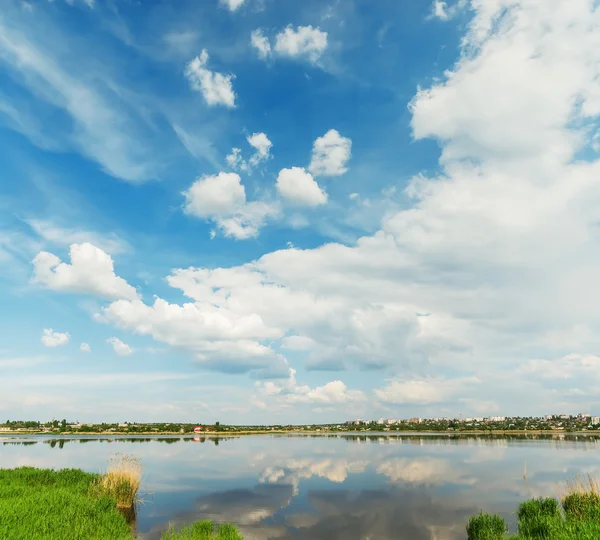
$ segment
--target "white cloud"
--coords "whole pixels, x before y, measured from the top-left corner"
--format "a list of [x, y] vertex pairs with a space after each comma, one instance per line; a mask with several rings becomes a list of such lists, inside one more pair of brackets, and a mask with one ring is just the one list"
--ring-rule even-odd
[[271, 56], [271, 46], [269, 40], [263, 33], [261, 29], [255, 29], [251, 34], [251, 45], [256, 49], [258, 54], [260, 58], [265, 59]]
[[306, 336], [301, 336], [294, 335], [283, 338], [281, 341], [282, 348], [292, 350], [307, 350], [312, 349], [315, 345], [314, 340]]
[[456, 0], [455, 3], [449, 6], [447, 2], [440, 0], [435, 0], [432, 6], [431, 17], [439, 19], [443, 21], [447, 21], [453, 18], [462, 10], [468, 6], [468, 0]]
[[130, 346], [119, 339], [115, 337], [111, 337], [106, 340], [113, 348], [115, 353], [119, 356], [127, 356], [131, 355], [134, 351]]
[[230, 10], [228, 11], [234, 12], [240, 8], [245, 2], [247, 0], [219, 0], [219, 3], [223, 6]]
[[87, 343], [81, 343], [80, 347], [80, 351], [82, 352], [89, 353], [91, 352], [91, 348], [89, 344]]
[[351, 156], [351, 147], [352, 143], [350, 139], [341, 136], [337, 130], [331, 129], [324, 135], [318, 138], [314, 141], [311, 162], [308, 170], [315, 176], [337, 176], [345, 174], [348, 169], [346, 166]]
[[268, 138], [265, 133], [255, 133], [247, 138], [248, 143], [256, 150], [255, 154], [250, 158], [249, 162], [251, 166], [255, 166], [266, 160], [270, 157], [270, 151], [272, 147], [272, 142]]
[[[121, 328], [145, 335], [150, 335], [156, 340], [176, 348], [190, 351], [197, 362], [211, 368], [224, 371], [239, 372], [272, 370], [287, 373], [287, 367], [282, 363], [282, 359], [269, 348], [260, 342], [266, 339], [273, 339], [280, 336], [281, 330], [267, 327], [258, 315], [241, 316], [231, 311], [200, 301], [182, 305], [172, 304], [158, 297], [151, 307], [139, 301], [116, 301], [105, 308], [95, 318], [100, 321], [112, 323]], [[178, 278], [176, 274], [172, 279], [176, 282]]]
[[215, 176], [205, 176], [194, 182], [184, 194], [186, 201], [184, 209], [186, 213], [205, 218], [231, 214], [246, 203], [245, 189], [241, 182], [240, 176], [235, 173], [224, 173], [222, 172]]
[[226, 161], [230, 168], [236, 171], [248, 172], [249, 168], [247, 163], [242, 156], [240, 148], [233, 147], [231, 153], [226, 156]]
[[116, 299], [120, 298], [133, 299], [138, 297], [137, 291], [122, 278], [117, 276], [114, 271], [114, 264], [111, 256], [99, 248], [89, 243], [70, 245], [70, 254], [71, 264], [64, 263], [54, 254], [43, 251], [39, 252], [33, 260], [34, 272], [32, 281], [55, 291], [89, 294], [108, 299]]
[[234, 76], [230, 74], [226, 75], [211, 71], [206, 67], [209, 57], [207, 50], [203, 49], [201, 54], [188, 63], [186, 67], [185, 74], [194, 90], [201, 92], [207, 104], [210, 106], [222, 105], [229, 108], [234, 108], [236, 96], [233, 89], [232, 82]]
[[[12, 10], [6, 9], [0, 16], [0, 60], [23, 91], [17, 94], [31, 93], [37, 100], [33, 107], [16, 96], [11, 96], [11, 103], [0, 104], [0, 111], [9, 115], [9, 126], [24, 134], [34, 143], [44, 148], [59, 149], [72, 149], [95, 161], [110, 175], [133, 182], [140, 182], [153, 178], [160, 167], [149, 140], [143, 136], [147, 132], [143, 116], [138, 114], [139, 98], [129, 101], [129, 95], [113, 78], [108, 70], [98, 71], [102, 61], [82, 62], [59, 29], [47, 22], [42, 10], [38, 10], [35, 17]], [[58, 123], [52, 123], [52, 132], [35, 117], [38, 112], [56, 114], [57, 108], [71, 119], [66, 130]]]
[[339, 404], [351, 402], [364, 402], [366, 398], [363, 392], [355, 390], [348, 390], [347, 386], [340, 380], [335, 380], [324, 385], [312, 388], [306, 385], [299, 385], [296, 381], [296, 371], [289, 367], [289, 377], [281, 382], [277, 381], [269, 381], [257, 383], [257, 387], [262, 395], [267, 398], [276, 396], [277, 400], [284, 403], [331, 404]]
[[299, 26], [295, 29], [289, 24], [285, 29], [278, 33], [275, 38], [275, 42], [274, 51], [279, 55], [292, 58], [299, 57], [304, 57], [314, 63], [319, 59], [327, 47], [327, 33], [311, 26]]
[[48, 347], [56, 347], [60, 346], [65, 345], [69, 342], [70, 338], [70, 333], [65, 333], [55, 332], [51, 329], [44, 329], [41, 340], [42, 344]]
[[260, 229], [264, 224], [267, 218], [277, 215], [278, 209], [273, 205], [260, 201], [246, 202], [245, 189], [238, 174], [221, 172], [217, 175], [202, 177], [192, 184], [188, 190], [183, 193], [186, 200], [184, 207], [184, 213], [202, 218], [213, 220], [225, 235], [238, 239], [245, 239], [257, 236]]
[[325, 204], [328, 198], [327, 193], [321, 189], [310, 173], [299, 167], [283, 168], [279, 173], [276, 185], [277, 189], [281, 196], [293, 203], [300, 205], [311, 206], [317, 206]]
[[443, 379], [425, 379], [403, 380], [395, 380], [389, 381], [387, 386], [374, 391], [377, 398], [386, 403], [399, 404], [421, 404], [442, 403], [454, 396], [467, 392], [469, 387], [474, 384], [478, 384], [482, 381], [476, 378], [470, 377], [471, 378]]
[[251, 174], [252, 169], [256, 167], [261, 163], [271, 158], [270, 151], [273, 145], [265, 133], [258, 132], [248, 136], [247, 139], [248, 144], [255, 150], [254, 154], [246, 161], [243, 156], [240, 148], [234, 147], [229, 155], [226, 156], [226, 160], [229, 166], [234, 170], [244, 172]]
[[554, 360], [541, 360], [539, 359], [528, 361], [518, 368], [518, 373], [525, 376], [534, 376], [540, 379], [562, 380], [573, 379], [591, 380], [596, 381], [600, 380], [600, 357], [593, 354], [586, 354], [572, 353]]
[[38, 235], [46, 241], [61, 245], [67, 245], [89, 243], [94, 245], [111, 255], [115, 255], [127, 251], [129, 248], [128, 244], [114, 233], [103, 234], [77, 229], [62, 227], [49, 220], [31, 219], [24, 220], [35, 232]]

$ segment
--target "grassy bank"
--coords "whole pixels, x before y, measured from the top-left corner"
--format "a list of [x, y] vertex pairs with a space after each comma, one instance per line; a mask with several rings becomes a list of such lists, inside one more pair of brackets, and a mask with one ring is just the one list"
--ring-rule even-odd
[[517, 535], [509, 535], [507, 523], [499, 515], [481, 514], [472, 517], [467, 526], [467, 540], [502, 540], [506, 539], [521, 540], [598, 540], [600, 536], [600, 491], [597, 482], [592, 478], [579, 477], [573, 482], [569, 483], [558, 498], [544, 498], [532, 499], [521, 503], [517, 511], [518, 531]]
[[[127, 517], [135, 516], [135, 507], [142, 470], [138, 459], [118, 455], [110, 461], [105, 474], [90, 474], [77, 469], [49, 470], [26, 467], [15, 469], [0, 469], [0, 540], [135, 540], [135, 524], [128, 521]], [[229, 525], [214, 526], [209, 522], [200, 522], [178, 530], [170, 529], [161, 536], [166, 540], [242, 540], [236, 528]]]
[[129, 540], [133, 538], [131, 528], [124, 517], [117, 509], [117, 501], [113, 495], [103, 492], [98, 487], [102, 475], [86, 473], [80, 470], [68, 469], [58, 471], [29, 468], [21, 468], [10, 470], [0, 470], [0, 538], [8, 540], [79, 540], [84, 538], [94, 539]]

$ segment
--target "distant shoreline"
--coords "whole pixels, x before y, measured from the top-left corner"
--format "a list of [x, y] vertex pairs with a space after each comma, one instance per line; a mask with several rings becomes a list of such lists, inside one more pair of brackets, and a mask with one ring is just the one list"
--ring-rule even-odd
[[108, 438], [113, 437], [118, 438], [144, 436], [170, 436], [183, 438], [202, 437], [230, 437], [252, 435], [280, 435], [301, 436], [306, 435], [326, 437], [331, 436], [341, 436], [346, 435], [350, 436], [379, 437], [396, 437], [422, 435], [452, 436], [471, 435], [483, 436], [498, 435], [558, 435], [581, 436], [600, 436], [600, 431], [586, 431], [568, 432], [561, 430], [502, 430], [470, 431], [410, 431], [406, 430], [389, 432], [335, 431], [296, 431], [274, 430], [258, 430], [256, 431], [219, 432], [208, 431], [197, 433], [149, 432], [124, 433], [120, 432], [65, 432], [59, 433], [36, 431], [6, 431], [0, 432], [0, 437], [8, 435], [53, 436], [59, 437], [80, 436], [99, 436]]

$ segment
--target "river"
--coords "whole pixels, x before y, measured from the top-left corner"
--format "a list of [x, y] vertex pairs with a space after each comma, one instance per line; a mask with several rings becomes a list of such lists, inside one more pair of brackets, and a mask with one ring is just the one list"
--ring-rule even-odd
[[355, 436], [346, 434], [337, 436], [308, 436], [264, 435], [216, 438], [182, 437], [96, 437], [0, 436], [0, 468], [10, 468], [25, 465], [46, 468], [79, 468], [92, 472], [103, 472], [110, 457], [117, 453], [141, 457], [144, 471], [136, 522], [140, 539], [157, 540], [165, 527], [206, 519], [237, 524], [246, 540], [286, 539], [307, 540], [390, 540], [465, 540], [465, 525], [470, 515], [480, 510], [500, 513], [514, 526], [516, 504], [531, 496], [555, 496], [563, 483], [579, 473], [598, 473], [600, 468], [600, 438], [568, 435], [534, 439], [522, 437], [391, 436], [387, 435]]

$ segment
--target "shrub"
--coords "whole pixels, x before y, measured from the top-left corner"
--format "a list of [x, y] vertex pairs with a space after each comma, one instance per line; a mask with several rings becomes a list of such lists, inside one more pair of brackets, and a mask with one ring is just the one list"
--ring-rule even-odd
[[508, 529], [506, 522], [498, 515], [493, 515], [480, 512], [480, 514], [471, 517], [466, 527], [468, 540], [499, 540], [503, 539]]

